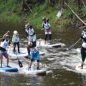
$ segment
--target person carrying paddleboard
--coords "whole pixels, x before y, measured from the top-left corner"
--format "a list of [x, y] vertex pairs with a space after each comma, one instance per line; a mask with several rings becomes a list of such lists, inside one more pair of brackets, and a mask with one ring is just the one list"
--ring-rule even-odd
[[50, 42], [51, 38], [51, 34], [52, 36], [51, 30], [51, 26], [49, 22], [49, 19], [48, 18], [44, 18], [43, 20], [42, 27], [44, 31], [45, 35], [45, 43], [49, 40]]
[[16, 45], [17, 47], [18, 51], [17, 49], [18, 53], [20, 53], [20, 41], [19, 34], [17, 30], [14, 30], [13, 33], [12, 39], [13, 47], [13, 51], [15, 54], [16, 50]]
[[84, 62], [86, 57], [86, 26], [82, 32], [81, 37], [83, 41], [82, 43], [81, 52], [82, 61], [81, 64], [81, 69], [83, 69]]
[[4, 56], [7, 60], [7, 67], [9, 67], [9, 58], [7, 53], [7, 49], [9, 45], [9, 31], [7, 31], [3, 36], [3, 37], [0, 43], [0, 56], [1, 62], [1, 66], [2, 68], [3, 58]]
[[33, 47], [31, 43], [29, 46], [28, 44], [29, 47], [27, 48], [30, 48], [30, 58], [31, 60], [29, 68], [30, 70], [33, 62], [34, 61], [36, 60], [37, 62], [37, 70], [39, 70], [39, 66], [40, 58], [39, 49], [37, 47]]
[[35, 47], [36, 47], [36, 34], [32, 26], [31, 24], [30, 26], [29, 22], [26, 26], [25, 24], [25, 31], [27, 36], [28, 42], [28, 44], [32, 43], [32, 46]]

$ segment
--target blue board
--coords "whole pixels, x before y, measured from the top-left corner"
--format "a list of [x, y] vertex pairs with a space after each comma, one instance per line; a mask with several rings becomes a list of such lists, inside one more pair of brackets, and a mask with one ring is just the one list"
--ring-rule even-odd
[[17, 68], [7, 67], [1, 67], [0, 69], [1, 71], [12, 72], [17, 72], [19, 70]]

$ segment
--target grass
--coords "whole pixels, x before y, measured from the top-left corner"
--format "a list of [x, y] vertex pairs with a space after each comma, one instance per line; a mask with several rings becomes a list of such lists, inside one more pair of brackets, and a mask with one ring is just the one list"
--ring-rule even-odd
[[[19, 0], [18, 4], [17, 2], [14, 1], [16, 0], [8, 0], [8, 2], [6, 3], [4, 3], [4, 0], [0, 0], [0, 28], [2, 29], [6, 28], [7, 29], [12, 29], [12, 30], [16, 29], [20, 30], [18, 29], [23, 29], [25, 24], [25, 21], [26, 21], [32, 24], [34, 27], [35, 28], [39, 30], [41, 30], [42, 26], [42, 18], [45, 16], [49, 18], [53, 31], [54, 30], [64, 31], [63, 30], [64, 27], [65, 29], [70, 22], [71, 21], [71, 17], [74, 15], [72, 13], [68, 8], [64, 9], [64, 12], [61, 18], [57, 20], [56, 19], [56, 15], [58, 11], [58, 7], [57, 9], [58, 6], [54, 6], [54, 7], [51, 6], [46, 4], [46, 3], [39, 5], [37, 4], [33, 6], [35, 7], [31, 10], [34, 12], [30, 13], [28, 11], [28, 15], [19, 15], [22, 13], [21, 10], [21, 3], [20, 1], [22, 0]], [[76, 4], [72, 4], [74, 5], [71, 4], [72, 3], [74, 2], [71, 2], [70, 5], [72, 6], [70, 7], [75, 8], [73, 9], [77, 11], [77, 9]], [[83, 8], [82, 7], [81, 11], [84, 16], [86, 15], [86, 10]], [[24, 20], [25, 18], [26, 20]]]

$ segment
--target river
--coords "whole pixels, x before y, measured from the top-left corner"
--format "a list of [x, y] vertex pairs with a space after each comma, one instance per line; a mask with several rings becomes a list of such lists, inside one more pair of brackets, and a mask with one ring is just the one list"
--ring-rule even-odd
[[[45, 75], [40, 75], [42, 76], [36, 75], [27, 75], [15, 73], [0, 73], [0, 86], [86, 86], [86, 75], [84, 74], [79, 73], [79, 72], [74, 70], [75, 67], [77, 63], [80, 63], [81, 61], [79, 49], [81, 45], [81, 42], [77, 43], [77, 45], [72, 49], [68, 51], [65, 49], [71, 46], [73, 44], [80, 38], [81, 30], [73, 28], [74, 29], [67, 29], [60, 31], [61, 30], [54, 32], [53, 33], [53, 38], [52, 42], [57, 43], [55, 42], [61, 41], [59, 42], [65, 43], [66, 46], [63, 48], [58, 48], [60, 49], [55, 48], [51, 48], [46, 50], [46, 54], [44, 55], [44, 59], [42, 59], [42, 62], [47, 65], [49, 70], [51, 71], [49, 72]], [[43, 38], [43, 34], [38, 34], [38, 38]], [[22, 37], [23, 37], [23, 35], [19, 35]], [[22, 32], [23, 31], [19, 32], [22, 33]], [[25, 38], [24, 39], [25, 41]], [[59, 39], [61, 40], [58, 40]]]

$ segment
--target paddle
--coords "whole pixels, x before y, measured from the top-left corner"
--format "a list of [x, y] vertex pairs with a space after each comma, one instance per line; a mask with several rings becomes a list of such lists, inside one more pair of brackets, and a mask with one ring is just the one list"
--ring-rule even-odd
[[[19, 67], [23, 67], [22, 63], [19, 59], [16, 52], [15, 52], [18, 62]], [[11, 48], [14, 46], [10, 44], [10, 50], [11, 52]]]
[[19, 67], [23, 67], [22, 63], [19, 59], [17, 55], [16, 53], [16, 55], [18, 62]]
[[19, 65], [19, 67], [23, 67], [22, 63], [17, 56], [18, 63]]
[[81, 39], [80, 37], [77, 41], [68, 48], [66, 49], [68, 50], [72, 49]]

